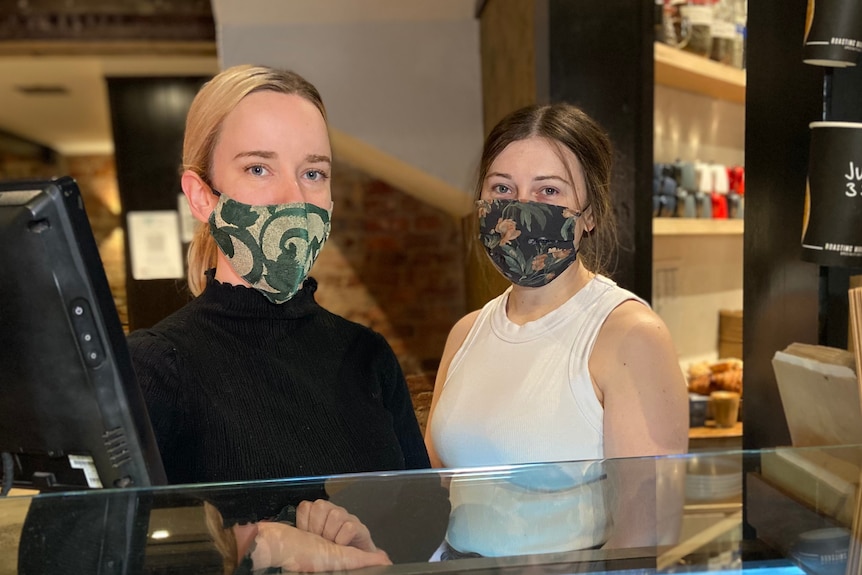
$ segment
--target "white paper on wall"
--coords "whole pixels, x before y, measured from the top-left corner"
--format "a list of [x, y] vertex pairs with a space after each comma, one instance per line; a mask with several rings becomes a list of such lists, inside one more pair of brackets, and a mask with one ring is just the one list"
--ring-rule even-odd
[[178, 212], [173, 210], [141, 211], [128, 213], [127, 224], [132, 276], [135, 280], [170, 279], [182, 278], [184, 274]]

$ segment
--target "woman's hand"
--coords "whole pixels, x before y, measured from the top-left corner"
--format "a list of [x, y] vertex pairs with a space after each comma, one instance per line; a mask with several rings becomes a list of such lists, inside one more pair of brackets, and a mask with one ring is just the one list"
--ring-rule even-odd
[[297, 506], [296, 515], [296, 527], [301, 530], [321, 536], [325, 540], [344, 546], [351, 547], [371, 553], [379, 552], [385, 554], [375, 546], [368, 528], [355, 516], [351, 514], [345, 509], [326, 500], [320, 499], [313, 502], [309, 501], [303, 501]]
[[290, 572], [311, 572], [348, 570], [379, 565], [392, 565], [387, 555], [383, 550], [366, 551], [353, 546], [339, 544], [324, 538], [320, 535], [303, 530], [281, 522], [261, 522], [257, 524], [257, 533], [251, 553], [251, 558], [254, 570], [277, 567]]

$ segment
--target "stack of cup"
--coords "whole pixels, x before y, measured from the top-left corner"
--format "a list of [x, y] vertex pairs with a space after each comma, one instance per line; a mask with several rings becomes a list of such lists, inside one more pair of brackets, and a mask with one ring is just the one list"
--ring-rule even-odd
[[803, 54], [803, 61], [809, 64], [827, 67], [844, 67], [855, 66], [862, 51], [862, 3], [858, 0], [809, 0]]

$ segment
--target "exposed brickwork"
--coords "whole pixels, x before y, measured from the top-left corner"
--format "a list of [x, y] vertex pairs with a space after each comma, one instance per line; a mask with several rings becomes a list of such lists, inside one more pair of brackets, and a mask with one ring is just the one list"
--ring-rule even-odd
[[424, 434], [426, 428], [429, 411], [433, 394], [436, 372], [433, 371], [407, 375], [406, 379], [412, 398], [415, 413], [421, 429]]
[[128, 326], [128, 313], [126, 293], [125, 258], [125, 248], [124, 233], [120, 216], [120, 203], [115, 165], [113, 156], [99, 155], [89, 156], [74, 156], [65, 158], [66, 173], [76, 179], [84, 199], [85, 205], [98, 246], [108, 280], [121, 322], [125, 330]]
[[465, 312], [463, 247], [459, 222], [445, 214], [348, 166], [338, 164], [333, 179], [333, 233], [311, 273], [320, 281], [319, 302], [330, 310], [356, 322], [369, 326], [384, 335], [397, 354], [406, 374], [418, 374], [436, 370], [449, 329]]

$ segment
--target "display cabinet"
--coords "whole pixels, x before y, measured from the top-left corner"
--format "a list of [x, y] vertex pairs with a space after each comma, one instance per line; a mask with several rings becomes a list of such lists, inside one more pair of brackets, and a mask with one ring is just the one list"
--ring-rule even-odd
[[[393, 565], [359, 568], [357, 573], [538, 573], [739, 571], [781, 574], [843, 575], [848, 564], [857, 566], [860, 502], [857, 494], [862, 463], [862, 446], [700, 453], [680, 456], [523, 465], [487, 468], [373, 473], [273, 481], [16, 495], [0, 498], [0, 573], [273, 573], [281, 561], [308, 570], [337, 567], [337, 551], [291, 525], [291, 509], [301, 501], [325, 498], [354, 514], [366, 526], [376, 546], [386, 551]], [[238, 563], [237, 553], [224, 544], [225, 526], [263, 518], [282, 531], [278, 550], [269, 542], [271, 565]]]

